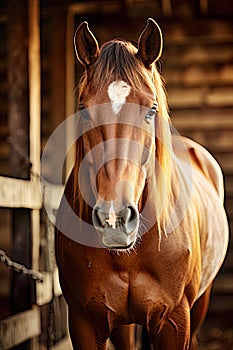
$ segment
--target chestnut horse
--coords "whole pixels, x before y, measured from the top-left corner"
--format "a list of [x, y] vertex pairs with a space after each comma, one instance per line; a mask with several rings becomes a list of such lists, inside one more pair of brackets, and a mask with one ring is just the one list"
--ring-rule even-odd
[[69, 309], [69, 326], [73, 347], [81, 350], [107, 349], [109, 338], [118, 350], [135, 349], [135, 325], [141, 325], [148, 330], [150, 341], [154, 349], [168, 350], [197, 349], [197, 335], [207, 311], [212, 283], [225, 257], [228, 241], [228, 227], [223, 204], [223, 182], [220, 168], [214, 159], [204, 148], [193, 141], [175, 135], [169, 118], [166, 97], [161, 76], [156, 67], [156, 61], [160, 58], [162, 49], [162, 37], [160, 29], [154, 20], [148, 19], [147, 25], [138, 40], [138, 48], [128, 41], [118, 39], [107, 42], [99, 49], [97, 41], [84, 21], [78, 28], [75, 35], [75, 46], [78, 59], [85, 67], [85, 72], [79, 86], [78, 138], [76, 142], [76, 159], [58, 211], [56, 226], [56, 253], [61, 285]]

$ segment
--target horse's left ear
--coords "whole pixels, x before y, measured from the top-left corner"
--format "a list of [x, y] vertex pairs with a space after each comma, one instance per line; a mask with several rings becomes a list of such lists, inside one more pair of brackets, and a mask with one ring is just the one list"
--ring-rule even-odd
[[89, 30], [88, 23], [84, 20], [78, 27], [75, 33], [74, 38], [74, 43], [77, 59], [87, 68], [93, 63], [94, 63], [97, 58], [99, 54], [99, 48], [98, 43], [95, 37], [91, 31]]
[[163, 42], [162, 33], [160, 28], [156, 22], [152, 19], [148, 18], [147, 22], [147, 26], [141, 34], [138, 40], [138, 50], [137, 54], [141, 59], [146, 67], [149, 68], [149, 66], [160, 58], [162, 52]]

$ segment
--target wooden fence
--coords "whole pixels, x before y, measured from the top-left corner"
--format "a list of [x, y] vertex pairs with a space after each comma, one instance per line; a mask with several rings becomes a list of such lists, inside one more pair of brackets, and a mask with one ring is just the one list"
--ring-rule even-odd
[[[29, 179], [13, 178], [0, 176], [0, 207], [15, 210], [24, 208], [28, 211], [30, 218], [30, 227], [28, 227], [31, 237], [31, 263], [30, 270], [37, 271], [41, 270], [41, 262], [42, 256], [41, 252], [42, 238], [44, 237], [44, 255], [50, 256], [50, 261], [41, 272], [43, 277], [43, 282], [35, 282], [33, 289], [33, 302], [30, 308], [14, 314], [0, 321], [0, 349], [3, 350], [13, 348], [17, 348], [18, 345], [24, 343], [25, 349], [36, 350], [39, 346], [39, 338], [43, 337], [43, 329], [46, 325], [51, 328], [50, 333], [52, 338], [48, 339], [47, 330], [44, 330], [44, 346], [56, 349], [64, 349], [68, 338], [66, 339], [67, 332], [66, 311], [64, 301], [59, 300], [62, 295], [58, 279], [58, 274], [55, 263], [53, 243], [54, 243], [54, 228], [47, 215], [44, 214], [44, 223], [41, 227], [42, 197], [41, 185], [39, 176], [40, 172], [41, 132], [41, 113], [40, 109], [41, 103], [40, 88], [41, 76], [40, 53], [40, 25], [39, 4], [38, 0], [30, 0], [25, 2], [27, 7], [28, 17], [28, 66], [29, 126], [29, 150], [30, 174]], [[56, 304], [60, 302], [64, 314], [61, 315], [61, 308], [59, 308], [60, 322], [63, 317], [62, 325], [56, 330], [56, 320], [59, 316], [56, 312]], [[43, 225], [44, 231], [44, 235], [40, 232]], [[53, 346], [57, 340], [57, 346]], [[15, 4], [11, 1], [10, 6]], [[13, 147], [18, 147], [15, 143]], [[63, 340], [60, 344], [58, 340]]]

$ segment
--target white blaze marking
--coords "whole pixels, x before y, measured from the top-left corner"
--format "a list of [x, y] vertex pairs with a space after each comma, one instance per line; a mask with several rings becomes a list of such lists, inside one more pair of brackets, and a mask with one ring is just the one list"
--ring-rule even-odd
[[126, 82], [122, 81], [115, 81], [111, 83], [108, 88], [108, 94], [110, 99], [112, 103], [112, 108], [115, 114], [119, 114], [120, 111], [125, 102], [127, 97], [129, 94], [131, 89], [129, 85]]
[[112, 201], [111, 204], [109, 212], [109, 219], [106, 220], [106, 221], [114, 230], [116, 227], [116, 217]]

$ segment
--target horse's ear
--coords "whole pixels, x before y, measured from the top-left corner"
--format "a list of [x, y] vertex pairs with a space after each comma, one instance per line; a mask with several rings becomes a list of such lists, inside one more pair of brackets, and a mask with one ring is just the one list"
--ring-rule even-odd
[[160, 58], [162, 52], [163, 42], [162, 33], [158, 25], [153, 19], [149, 18], [148, 17], [147, 24], [147, 25], [144, 30], [141, 34], [138, 40], [138, 50], [137, 54], [141, 59], [146, 67], [149, 68], [149, 66]]
[[98, 43], [95, 37], [89, 29], [87, 21], [83, 21], [78, 27], [75, 33], [74, 38], [74, 43], [77, 59], [87, 68], [93, 63], [94, 63], [97, 58], [99, 54], [99, 48]]

